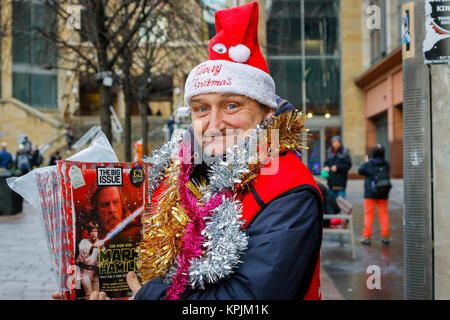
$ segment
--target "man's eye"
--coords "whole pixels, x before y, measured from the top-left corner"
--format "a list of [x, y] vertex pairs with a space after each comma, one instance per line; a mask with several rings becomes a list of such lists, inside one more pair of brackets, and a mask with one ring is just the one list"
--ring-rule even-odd
[[233, 110], [237, 108], [238, 107], [237, 104], [228, 104], [227, 107], [228, 110]]
[[195, 111], [198, 113], [203, 113], [208, 111], [208, 108], [206, 107], [199, 107], [195, 108]]

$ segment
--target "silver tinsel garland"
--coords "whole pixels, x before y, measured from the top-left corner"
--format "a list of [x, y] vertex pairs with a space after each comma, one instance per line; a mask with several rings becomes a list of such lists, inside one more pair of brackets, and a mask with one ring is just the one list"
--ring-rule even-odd
[[223, 196], [222, 203], [211, 212], [211, 216], [204, 218], [208, 220], [202, 233], [206, 240], [203, 245], [206, 249], [205, 255], [192, 260], [189, 271], [190, 281], [192, 288], [198, 287], [204, 289], [206, 283], [215, 283], [229, 276], [234, 270], [240, 262], [239, 259], [242, 253], [246, 251], [248, 243], [248, 235], [243, 231], [242, 227], [245, 221], [241, 220], [242, 204], [239, 200], [229, 199]]
[[148, 196], [149, 202], [152, 197], [153, 193], [159, 186], [164, 176], [165, 171], [169, 166], [171, 157], [175, 154], [178, 149], [180, 145], [181, 136], [174, 136], [171, 140], [167, 142], [159, 149], [153, 151], [151, 157], [145, 157], [143, 161], [150, 164], [147, 171], [148, 187]]
[[[245, 222], [242, 218], [242, 203], [234, 198], [230, 199], [224, 196], [221, 204], [212, 211], [205, 224], [205, 229], [201, 232], [205, 239], [205, 254], [198, 258], [192, 259], [189, 271], [191, 287], [205, 288], [206, 283], [215, 283], [229, 276], [240, 263], [239, 257], [246, 251], [248, 244], [248, 235], [242, 227]], [[250, 163], [256, 161], [258, 138], [261, 131], [269, 121], [256, 128], [252, 134], [239, 144], [227, 150], [226, 161], [215, 162], [210, 167], [209, 177], [210, 183], [205, 187], [198, 188], [203, 196], [202, 203], [206, 203], [218, 193], [226, 189], [233, 190], [235, 185], [240, 183], [243, 175], [249, 172], [248, 167]], [[159, 150], [152, 153], [152, 157], [143, 160], [152, 165], [148, 170], [149, 188], [149, 200], [160, 183], [175, 151], [179, 150], [180, 138], [178, 137], [168, 142]], [[165, 281], [170, 284], [178, 268], [176, 262], [163, 277]]]

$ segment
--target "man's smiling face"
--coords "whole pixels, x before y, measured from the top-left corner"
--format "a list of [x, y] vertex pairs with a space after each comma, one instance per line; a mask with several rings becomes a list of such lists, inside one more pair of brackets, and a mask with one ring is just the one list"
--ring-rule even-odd
[[260, 103], [245, 96], [226, 93], [209, 93], [195, 96], [191, 98], [190, 103], [192, 114], [192, 123], [196, 142], [201, 146], [205, 156], [219, 156], [226, 153], [226, 149], [231, 147], [236, 144], [251, 133], [254, 128], [265, 120], [269, 116], [273, 114], [273, 110], [261, 106]]

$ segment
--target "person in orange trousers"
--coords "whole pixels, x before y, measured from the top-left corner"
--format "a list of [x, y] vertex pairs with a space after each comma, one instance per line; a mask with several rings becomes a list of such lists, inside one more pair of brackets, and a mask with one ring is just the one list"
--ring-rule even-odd
[[366, 155], [366, 161], [358, 170], [359, 174], [365, 176], [364, 191], [364, 220], [363, 237], [360, 242], [365, 245], [370, 245], [371, 243], [372, 229], [375, 212], [375, 208], [378, 207], [378, 217], [381, 228], [382, 244], [389, 244], [389, 227], [388, 204], [388, 195], [391, 188], [389, 173], [389, 162], [384, 159], [385, 155], [385, 149], [381, 144], [377, 144], [372, 150], [371, 159]]

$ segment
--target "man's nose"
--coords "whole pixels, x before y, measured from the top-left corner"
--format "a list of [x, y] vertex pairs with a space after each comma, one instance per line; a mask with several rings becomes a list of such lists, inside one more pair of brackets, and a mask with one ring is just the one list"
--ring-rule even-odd
[[112, 203], [110, 203], [108, 207], [108, 211], [111, 212], [117, 211], [116, 210], [116, 206]]
[[208, 129], [215, 129], [220, 130], [224, 129], [223, 116], [223, 115], [222, 111], [218, 108], [212, 108], [212, 109], [209, 115], [209, 122]]

